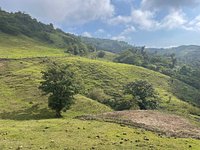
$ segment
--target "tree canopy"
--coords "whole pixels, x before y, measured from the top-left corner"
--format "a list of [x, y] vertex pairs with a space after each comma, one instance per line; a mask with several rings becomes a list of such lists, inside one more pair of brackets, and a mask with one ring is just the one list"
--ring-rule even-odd
[[154, 88], [153, 89], [153, 85], [148, 82], [144, 80], [139, 80], [132, 82], [128, 83], [125, 87], [125, 93], [127, 94], [131, 94], [137, 102], [141, 110], [142, 109], [155, 109], [157, 107], [158, 99], [157, 95]]
[[75, 81], [74, 74], [71, 70], [70, 72], [69, 66], [59, 65], [58, 65], [55, 63], [54, 63], [44, 72], [42, 72], [44, 81], [42, 81], [40, 86], [39, 88], [47, 94], [49, 94], [48, 103], [49, 108], [53, 109], [56, 113], [56, 117], [61, 117], [61, 112], [65, 107], [65, 109], [69, 109], [69, 108], [73, 102], [73, 97], [77, 92], [78, 94], [78, 86]]

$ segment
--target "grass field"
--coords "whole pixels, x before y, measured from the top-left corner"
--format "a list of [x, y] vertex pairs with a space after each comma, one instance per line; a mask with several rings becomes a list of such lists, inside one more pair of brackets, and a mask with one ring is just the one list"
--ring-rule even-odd
[[[74, 57], [66, 56], [62, 49], [57, 49], [26, 37], [13, 37], [0, 33], [0, 115], [0, 150], [9, 149], [18, 150], [23, 149], [27, 150], [31, 149], [35, 150], [42, 149], [62, 150], [67, 149], [130, 149], [172, 149], [183, 150], [191, 149], [198, 150], [200, 146], [199, 140], [187, 138], [176, 138], [161, 136], [156, 133], [137, 128], [125, 126], [113, 123], [109, 123], [101, 121], [86, 121], [75, 119], [79, 115], [96, 114], [114, 111], [110, 108], [84, 96], [92, 89], [97, 87], [103, 89], [108, 95], [112, 96], [112, 93], [118, 93], [122, 92], [123, 85], [131, 81], [138, 79], [145, 79], [152, 83], [161, 97], [160, 106], [159, 110], [168, 113], [175, 113], [190, 118], [197, 118], [200, 114], [200, 109], [186, 102], [179, 98], [184, 92], [189, 97], [195, 95], [196, 91], [191, 87], [178, 81], [172, 86], [170, 77], [164, 75], [144, 68], [130, 65], [120, 64], [110, 62], [103, 60], [93, 60], [81, 57]], [[65, 118], [59, 119], [54, 119], [54, 112], [47, 108], [47, 97], [38, 89], [41, 79], [41, 71], [45, 70], [47, 66], [51, 61], [55, 61], [61, 64], [71, 64], [71, 69], [78, 75], [84, 87], [80, 95], [75, 95], [75, 101], [70, 110], [62, 113]], [[173, 86], [177, 87], [179, 94], [173, 94]], [[186, 93], [182, 87], [186, 87], [188, 90]], [[173, 97], [169, 102], [169, 96]], [[195, 123], [195, 119], [191, 120]]]
[[11, 149], [23, 149], [27, 150], [32, 149], [34, 150], [43, 149], [62, 150], [67, 149], [72, 150], [78, 149], [82, 150], [91, 149], [103, 149], [101, 150], [114, 149], [119, 150], [124, 149], [128, 150], [133, 149], [139, 149], [143, 150], [152, 149], [162, 149], [166, 150], [169, 149], [173, 150], [176, 149], [185, 150], [189, 149], [198, 150], [200, 146], [199, 140], [192, 139], [188, 139], [164, 137], [158, 136], [157, 134], [141, 129], [125, 127], [112, 123], [101, 122], [93, 121], [83, 121], [75, 119], [66, 118], [64, 119], [56, 119], [40, 120], [20, 121], [4, 120], [0, 120], [0, 149], [4, 150]]
[[25, 36], [13, 36], [2, 33], [0, 33], [0, 58], [15, 58], [13, 59], [19, 58], [35, 57], [58, 56], [63, 56], [68, 55], [64, 53], [64, 49], [61, 49], [55, 48], [47, 44], [40, 42], [37, 40], [32, 39]]

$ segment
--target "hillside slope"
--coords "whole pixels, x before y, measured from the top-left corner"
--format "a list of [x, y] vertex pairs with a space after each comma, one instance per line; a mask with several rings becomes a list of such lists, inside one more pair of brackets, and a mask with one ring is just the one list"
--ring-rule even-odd
[[[17, 60], [9, 60], [1, 61], [0, 73], [0, 91], [1, 89], [0, 98], [1, 100], [0, 104], [1, 108], [1, 112], [14, 111], [12, 112], [23, 110], [33, 106], [33, 104], [37, 104], [46, 107], [46, 103], [47, 97], [43, 96], [41, 92], [37, 88], [41, 80], [41, 74], [40, 72], [46, 68], [50, 61], [55, 61], [59, 63], [72, 64], [72, 68], [80, 77], [84, 86], [84, 90], [86, 94], [92, 89], [97, 87], [103, 89], [106, 93], [112, 97], [114, 93], [120, 93], [124, 85], [129, 82], [138, 79], [145, 79], [152, 83], [161, 97], [160, 106], [161, 110], [172, 111], [181, 114], [191, 114], [200, 115], [200, 110], [197, 108], [179, 99], [177, 93], [173, 94], [173, 86], [171, 86], [171, 80], [169, 77], [153, 71], [140, 67], [129, 65], [106, 62], [94, 60], [78, 57], [55, 57], [50, 59], [44, 58], [21, 59]], [[191, 93], [189, 91], [193, 92], [193, 95], [198, 94], [193, 91], [192, 87], [186, 85], [181, 82], [177, 81], [174, 86], [180, 91], [184, 90], [178, 94], [182, 95], [182, 92], [189, 97]], [[169, 102], [169, 96], [173, 99]], [[184, 91], [188, 88], [188, 92]], [[183, 90], [182, 87], [186, 87]]]
[[[48, 47], [60, 48], [65, 50], [65, 52], [69, 52], [76, 55], [83, 55], [88, 52], [90, 51], [94, 51], [95, 49], [91, 46], [82, 42], [79, 37], [75, 36], [75, 35], [63, 32], [61, 29], [55, 29], [53, 25], [54, 24], [45, 24], [40, 22], [33, 18], [29, 15], [21, 12], [11, 13], [4, 11], [0, 9], [0, 34], [3, 33], [13, 36], [14, 40], [17, 40], [24, 36], [28, 37], [29, 39], [25, 38], [27, 42], [23, 42], [21, 43], [26, 43], [30, 42], [30, 38], [32, 40], [39, 44], [43, 43], [43, 44], [47, 45], [48, 43]], [[23, 49], [28, 51], [28, 49]]]
[[[199, 109], [187, 103], [182, 101], [172, 94], [170, 87], [170, 78], [159, 73], [135, 66], [115, 63], [92, 60], [80, 57], [56, 57], [52, 58], [28, 58], [13, 60], [0, 60], [0, 107], [2, 108], [0, 111], [0, 149], [31, 149], [35, 150], [42, 149], [50, 149], [54, 150], [67, 149], [139, 149], [143, 150], [148, 149], [186, 149], [190, 148], [198, 150], [199, 146], [199, 140], [184, 138], [186, 139], [169, 137], [144, 130], [145, 129], [132, 128], [112, 123], [92, 121], [86, 121], [74, 119], [74, 117], [82, 115], [103, 113], [112, 111], [111, 109], [99, 103], [80, 95], [75, 96], [75, 104], [72, 105], [71, 109], [63, 113], [64, 119], [53, 119], [54, 113], [47, 108], [47, 97], [42, 94], [37, 88], [41, 80], [41, 71], [44, 70], [50, 61], [54, 61], [66, 64], [72, 64], [72, 69], [79, 74], [83, 81], [86, 90], [90, 90], [94, 87], [98, 87], [102, 88], [109, 94], [119, 92], [123, 85], [128, 82], [137, 79], [146, 79], [154, 85], [162, 98], [160, 110], [164, 111], [168, 111], [188, 116], [191, 114], [200, 115]], [[168, 102], [168, 95], [172, 96], [171, 102]], [[178, 86], [183, 86], [181, 82]]]
[[64, 53], [64, 49], [58, 48], [55, 46], [49, 45], [46, 43], [30, 38], [26, 36], [20, 35], [17, 36], [0, 33], [0, 58], [9, 58], [16, 59], [23, 58], [38, 57], [42, 57], [59, 56], [63, 56], [68, 54]]

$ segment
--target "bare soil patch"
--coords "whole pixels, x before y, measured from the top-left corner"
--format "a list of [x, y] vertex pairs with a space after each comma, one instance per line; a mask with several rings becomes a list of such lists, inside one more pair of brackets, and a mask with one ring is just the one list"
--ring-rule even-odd
[[132, 126], [144, 128], [151, 131], [158, 132], [164, 134], [168, 136], [181, 137], [189, 137], [193, 138], [200, 139], [200, 127], [198, 127], [189, 122], [190, 121], [182, 117], [176, 115], [168, 114], [156, 111], [152, 111], [148, 110], [149, 111], [139, 110], [136, 110], [132, 111], [121, 111], [105, 113], [97, 115], [91, 115], [79, 117], [82, 119], [101, 120], [109, 122], [113, 122]]

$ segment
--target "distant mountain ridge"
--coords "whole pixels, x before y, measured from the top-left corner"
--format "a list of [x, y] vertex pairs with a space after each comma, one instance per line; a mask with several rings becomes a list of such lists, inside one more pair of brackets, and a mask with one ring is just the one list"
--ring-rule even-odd
[[169, 48], [147, 48], [146, 50], [151, 53], [156, 53], [162, 55], [167, 55], [172, 54], [174, 53], [178, 59], [182, 61], [187, 64], [195, 65], [200, 64], [200, 46], [196, 45], [183, 45], [181, 46]]
[[179, 57], [184, 56], [191, 52], [198, 51], [200, 51], [200, 46], [196, 45], [180, 45], [182, 46], [167, 48], [147, 48], [145, 49], [149, 51], [150, 52], [154, 52], [152, 53], [156, 52], [162, 54], [169, 54], [174, 53]]

